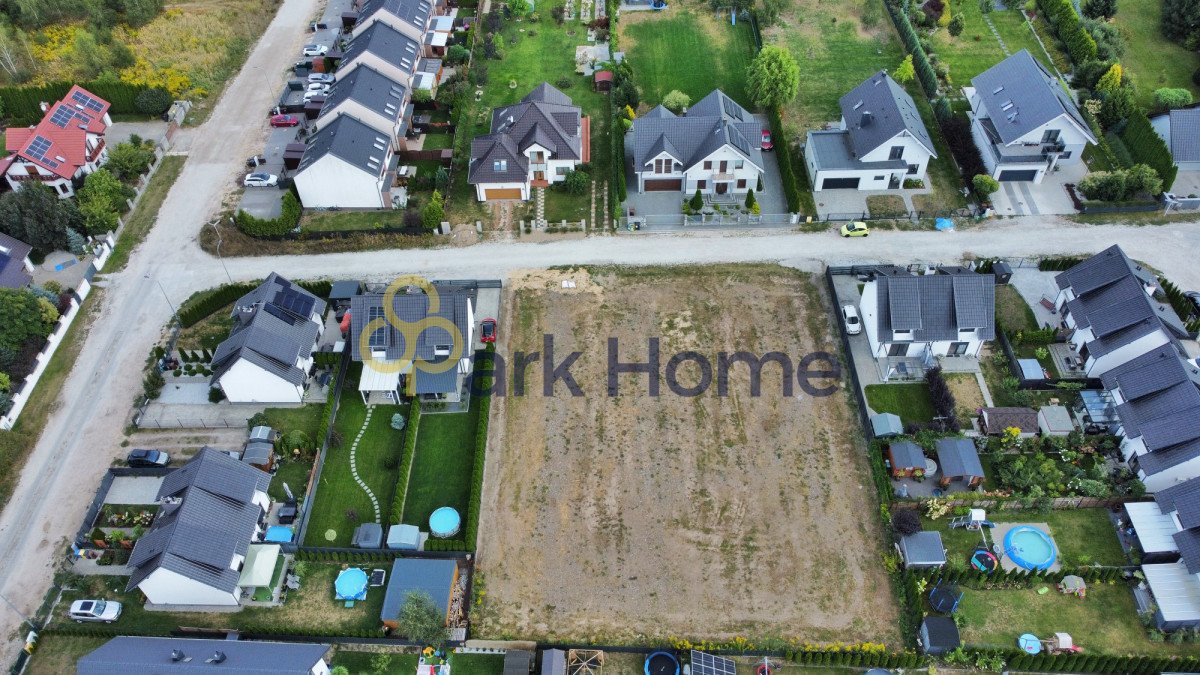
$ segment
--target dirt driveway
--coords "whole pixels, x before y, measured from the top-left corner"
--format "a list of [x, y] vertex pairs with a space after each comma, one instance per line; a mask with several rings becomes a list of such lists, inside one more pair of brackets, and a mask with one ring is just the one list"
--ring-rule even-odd
[[[717, 396], [718, 351], [785, 352], [796, 364], [805, 353], [834, 350], [824, 294], [814, 285], [820, 280], [782, 267], [765, 265], [543, 272], [513, 275], [501, 353], [511, 358], [515, 351], [543, 351], [543, 334], [554, 334], [556, 365], [574, 350], [582, 353], [570, 370], [583, 395], [572, 397], [560, 380], [554, 397], [542, 397], [542, 362], [529, 368], [526, 397], [499, 397], [493, 407], [478, 561], [485, 596], [472, 619], [479, 637], [605, 641], [674, 637], [792, 636], [808, 640], [895, 641], [896, 613], [880, 559], [877, 507], [855, 425], [843, 392], [818, 398], [798, 388], [785, 397], [778, 364], [763, 366], [761, 397], [750, 396], [749, 367], [740, 364], [730, 370], [727, 397]], [[619, 395], [608, 396], [607, 355], [609, 336], [618, 338], [621, 362], [647, 361], [649, 337], [661, 338], [661, 396], [648, 395], [648, 375], [618, 375]], [[699, 397], [680, 397], [668, 388], [670, 356], [688, 349], [704, 354], [713, 366], [711, 387]], [[696, 386], [701, 368], [691, 362], [677, 368], [678, 385]], [[561, 288], [568, 277], [577, 287]]]

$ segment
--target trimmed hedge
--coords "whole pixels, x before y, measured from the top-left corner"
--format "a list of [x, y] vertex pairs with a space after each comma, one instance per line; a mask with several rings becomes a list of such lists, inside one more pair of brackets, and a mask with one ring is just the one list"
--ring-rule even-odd
[[[0, 87], [0, 100], [4, 111], [15, 125], [21, 126], [35, 124], [45, 115], [40, 106], [41, 102], [52, 103], [62, 99], [75, 83], [71, 82], [53, 82], [39, 86]], [[93, 81], [79, 84], [84, 88], [111, 103], [110, 113], [123, 114], [141, 114], [136, 105], [136, 98], [150, 87], [138, 85], [117, 81]]]
[[1119, 135], [1135, 163], [1146, 164], [1155, 170], [1163, 182], [1163, 191], [1169, 191], [1177, 175], [1178, 169], [1164, 140], [1154, 130], [1145, 112], [1138, 108], [1129, 117], [1125, 128]]
[[282, 211], [280, 216], [274, 219], [263, 219], [255, 217], [243, 210], [239, 210], [235, 218], [237, 228], [245, 234], [256, 237], [279, 237], [289, 234], [298, 224], [302, 214], [302, 206], [299, 200], [293, 192], [289, 190], [282, 198]]
[[[238, 299], [256, 288], [262, 283], [262, 279], [253, 281], [224, 284], [215, 288], [193, 294], [179, 307], [178, 317], [181, 327], [188, 328], [200, 322], [218, 310], [233, 303]], [[295, 284], [321, 299], [327, 299], [331, 291], [332, 282], [324, 279], [314, 281], [299, 281]]]
[[402, 455], [397, 476], [397, 484], [390, 511], [392, 524], [402, 523], [402, 518], [411, 468], [413, 462], [421, 413], [420, 401], [414, 397], [410, 404], [409, 413], [405, 430], [405, 435], [401, 451]]
[[468, 547], [466, 542], [462, 540], [456, 540], [436, 539], [431, 537], [426, 540], [424, 547], [424, 551], [445, 552], [467, 552], [473, 549]]
[[[491, 396], [487, 394], [475, 394], [475, 404], [479, 406], [473, 468], [471, 493], [464, 536], [468, 551], [474, 551], [477, 545], [477, 533], [481, 507], [483, 478], [485, 466]], [[485, 355], [477, 357], [475, 377], [480, 378], [475, 391], [488, 391], [492, 388], [494, 373], [494, 344], [489, 344]]]
[[[340, 396], [340, 392], [335, 391], [330, 393], [324, 406], [317, 436], [314, 441], [319, 447], [323, 448], [329, 435], [329, 429], [333, 416], [333, 408], [336, 401]], [[331, 385], [336, 387], [340, 370], [342, 366], [342, 361], [341, 358], [334, 362], [330, 380]], [[343, 355], [339, 354], [337, 356], [341, 357]]]
[[777, 155], [778, 165], [788, 211], [792, 213], [801, 213], [801, 201], [800, 190], [792, 161], [790, 144], [785, 141], [780, 113], [778, 108], [772, 108], [768, 113], [769, 124], [772, 136], [775, 141], [775, 151]]

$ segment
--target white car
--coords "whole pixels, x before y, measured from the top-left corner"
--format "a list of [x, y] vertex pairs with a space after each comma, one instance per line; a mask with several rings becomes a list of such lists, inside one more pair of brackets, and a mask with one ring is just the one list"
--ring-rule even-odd
[[318, 56], [324, 56], [329, 50], [328, 46], [312, 44], [304, 45], [302, 52], [303, 56], [307, 56], [311, 57]]
[[322, 89], [311, 89], [306, 91], [303, 96], [303, 100], [306, 102], [317, 96], [327, 96], [329, 92], [329, 87], [322, 85]]
[[862, 333], [862, 323], [857, 310], [853, 304], [847, 304], [842, 307], [842, 314], [847, 333], [850, 335], [856, 335]]
[[312, 92], [316, 92], [327, 93], [331, 87], [329, 85], [322, 82], [311, 82], [306, 86], [306, 91]]
[[120, 602], [97, 599], [86, 599], [73, 602], [69, 609], [68, 614], [71, 619], [77, 622], [99, 622], [112, 623], [118, 619], [123, 608]]
[[243, 183], [244, 187], [273, 187], [278, 185], [278, 176], [272, 174], [262, 173], [250, 173], [245, 176]]
[[333, 74], [325, 73], [310, 73], [307, 79], [309, 83], [333, 84], [336, 79]]

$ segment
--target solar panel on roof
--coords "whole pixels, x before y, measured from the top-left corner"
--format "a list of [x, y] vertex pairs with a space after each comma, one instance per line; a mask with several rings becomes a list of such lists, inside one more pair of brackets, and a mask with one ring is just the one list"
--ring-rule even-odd
[[98, 112], [103, 110], [103, 105], [95, 99], [80, 91], [77, 91], [72, 94], [72, 100], [87, 109]]
[[61, 128], [65, 128], [75, 118], [75, 114], [71, 109], [64, 106], [59, 106], [51, 116], [50, 123]]
[[[387, 327], [385, 326], [374, 331], [369, 338], [369, 347], [387, 347]], [[381, 307], [372, 307], [368, 308], [368, 324], [375, 320], [384, 318], [384, 309]]]
[[300, 292], [289, 286], [275, 296], [274, 303], [280, 307], [301, 317], [307, 317], [311, 314], [314, 304], [314, 299], [310, 296], [304, 293]]
[[692, 675], [736, 675], [736, 665], [732, 659], [713, 655], [699, 651], [691, 650], [691, 669]]
[[297, 318], [273, 304], [266, 304], [263, 310], [290, 325], [294, 325]]

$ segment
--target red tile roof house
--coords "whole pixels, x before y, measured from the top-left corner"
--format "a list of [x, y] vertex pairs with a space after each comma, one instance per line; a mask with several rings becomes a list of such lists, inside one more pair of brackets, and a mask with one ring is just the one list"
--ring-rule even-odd
[[12, 189], [18, 190], [28, 181], [41, 181], [55, 191], [60, 198], [71, 197], [82, 183], [83, 178], [106, 162], [108, 157], [105, 141], [105, 133], [112, 123], [108, 111], [111, 104], [75, 84], [63, 99], [46, 108], [44, 117], [37, 126], [24, 128], [8, 128], [5, 133], [6, 149], [12, 154], [0, 160], [0, 168]]

